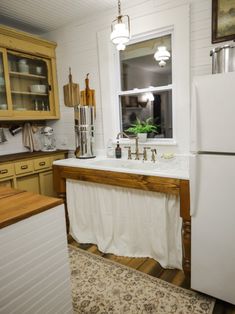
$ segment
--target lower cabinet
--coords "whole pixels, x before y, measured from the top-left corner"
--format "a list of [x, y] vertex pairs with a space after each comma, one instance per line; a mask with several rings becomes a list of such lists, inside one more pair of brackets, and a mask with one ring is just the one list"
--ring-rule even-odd
[[49, 171], [40, 173], [39, 175], [39, 179], [40, 189], [41, 194], [48, 196], [56, 196], [56, 194], [53, 188], [53, 174], [52, 170]]
[[22, 190], [28, 191], [29, 192], [33, 192], [39, 194], [39, 193], [42, 194], [44, 193], [40, 193], [39, 178], [38, 174], [31, 174], [33, 175], [28, 175], [23, 177], [17, 178], [16, 182], [17, 188], [17, 189]]
[[10, 179], [0, 182], [0, 186], [7, 187], [14, 187], [14, 183], [12, 179]]
[[67, 158], [67, 151], [62, 152], [60, 151], [58, 152], [54, 152], [49, 155], [47, 153], [45, 156], [41, 155], [37, 157], [31, 157], [22, 159], [18, 159], [13, 162], [6, 162], [0, 163], [0, 186], [5, 186], [27, 191], [48, 196], [56, 196], [53, 185], [53, 178], [52, 165], [53, 161]]

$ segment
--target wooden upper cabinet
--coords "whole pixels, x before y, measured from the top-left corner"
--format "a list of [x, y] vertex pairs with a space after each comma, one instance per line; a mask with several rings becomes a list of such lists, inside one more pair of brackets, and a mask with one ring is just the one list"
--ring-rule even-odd
[[0, 120], [40, 120], [59, 119], [59, 112], [58, 91], [56, 73], [56, 65], [55, 52], [56, 44], [31, 35], [23, 32], [19, 32], [11, 28], [0, 26], [0, 116]]

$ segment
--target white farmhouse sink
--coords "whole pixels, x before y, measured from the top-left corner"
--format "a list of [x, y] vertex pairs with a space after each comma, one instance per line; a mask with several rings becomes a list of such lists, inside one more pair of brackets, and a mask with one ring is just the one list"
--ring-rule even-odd
[[132, 160], [114, 159], [110, 159], [106, 158], [108, 159], [94, 160], [92, 163], [93, 165], [98, 166], [103, 166], [107, 167], [118, 168], [144, 170], [152, 170], [152, 171], [156, 170], [159, 166], [159, 164], [157, 163], [145, 162], [138, 160]]
[[98, 157], [93, 159], [81, 159], [71, 158], [57, 161], [53, 162], [53, 165], [58, 165], [72, 167], [78, 167], [83, 168], [100, 170], [121, 172], [138, 174], [145, 175], [168, 177], [182, 179], [189, 179], [188, 162], [188, 157], [181, 157], [179, 156], [174, 158], [166, 160], [162, 159], [161, 158], [154, 163], [149, 161], [136, 160], [118, 159], [102, 157]]

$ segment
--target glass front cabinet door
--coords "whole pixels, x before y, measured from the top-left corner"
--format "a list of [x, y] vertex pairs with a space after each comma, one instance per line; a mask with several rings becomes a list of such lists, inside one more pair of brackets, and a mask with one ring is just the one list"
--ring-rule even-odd
[[[4, 50], [0, 48], [0, 116], [5, 117], [7, 117], [9, 114], [9, 94], [7, 94], [6, 80], [5, 69], [6, 59], [6, 55]], [[9, 79], [8, 81], [8, 87], [9, 85]]]
[[[35, 46], [35, 40], [29, 37], [29, 40], [34, 41], [27, 44], [28, 51], [22, 51], [25, 47], [23, 39], [21, 42], [13, 31], [13, 35], [17, 38], [19, 45], [19, 51], [4, 47], [0, 48], [0, 120], [37, 120], [58, 119], [59, 117], [57, 84], [55, 59], [54, 54], [55, 43], [51, 50], [48, 48], [47, 41], [41, 48], [39, 44]], [[2, 38], [7, 42], [6, 36]], [[8, 43], [14, 42], [15, 38]], [[1, 38], [1, 27], [0, 29], [0, 40]], [[30, 46], [32, 46], [32, 51], [30, 51]]]
[[9, 75], [10, 79], [10, 83], [12, 106], [13, 110], [17, 115], [21, 115], [23, 111], [31, 111], [33, 115], [37, 114], [44, 115], [51, 111], [51, 107], [50, 106], [52, 102], [51, 91], [51, 84], [49, 74], [49, 67], [50, 65], [48, 61], [42, 59], [32, 58], [26, 55], [22, 55], [13, 53], [8, 53]]

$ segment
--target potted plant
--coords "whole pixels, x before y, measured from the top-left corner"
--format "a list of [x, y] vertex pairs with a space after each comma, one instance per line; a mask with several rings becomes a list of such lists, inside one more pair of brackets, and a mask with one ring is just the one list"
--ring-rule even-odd
[[140, 142], [146, 142], [147, 138], [147, 134], [153, 132], [157, 133], [157, 129], [158, 125], [153, 125], [151, 122], [151, 120], [153, 119], [149, 118], [144, 121], [142, 121], [137, 118], [136, 123], [130, 125], [132, 126], [125, 131], [136, 134], [138, 137]]

